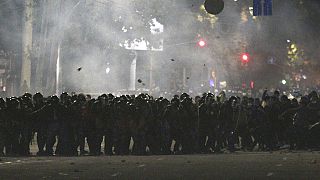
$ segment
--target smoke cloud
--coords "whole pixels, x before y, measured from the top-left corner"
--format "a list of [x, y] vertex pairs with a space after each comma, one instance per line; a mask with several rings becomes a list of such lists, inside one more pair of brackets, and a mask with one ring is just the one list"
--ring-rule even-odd
[[[62, 91], [75, 92], [82, 92], [94, 94], [105, 93], [137, 93], [147, 91], [151, 91], [155, 94], [186, 92], [195, 94], [207, 91], [211, 91], [226, 83], [228, 87], [220, 87], [224, 89], [237, 89], [245, 83], [248, 87], [250, 82], [254, 81], [258, 88], [271, 87], [276, 87], [286, 73], [279, 67], [285, 65], [287, 58], [287, 39], [298, 43], [312, 62], [319, 57], [319, 41], [317, 19], [310, 19], [309, 12], [317, 11], [318, 3], [314, 2], [309, 2], [308, 6], [296, 0], [274, 1], [274, 15], [270, 17], [253, 17], [250, 11], [252, 4], [250, 0], [237, 1], [225, 0], [225, 8], [221, 14], [214, 16], [207, 14], [203, 9], [199, 8], [203, 2], [195, 0], [172, 0], [168, 1], [148, 0], [34, 0], [32, 6], [33, 40], [32, 53], [31, 92], [39, 91], [47, 95]], [[19, 92], [22, 54], [25, 4], [22, 0], [4, 0], [0, 2], [1, 15], [0, 22], [5, 25], [0, 27], [0, 50], [16, 54], [10, 73], [11, 79], [6, 82], [17, 84], [11, 87], [17, 90], [10, 92], [13, 96]], [[132, 75], [132, 61], [136, 58], [136, 71], [134, 75], [136, 92], [129, 92]], [[247, 68], [241, 65], [240, 55], [245, 52], [250, 54], [250, 63]], [[206, 41], [205, 47], [199, 47], [197, 43], [201, 39]], [[268, 64], [270, 58], [275, 61], [277, 66]], [[56, 71], [58, 66], [59, 71], [57, 86], [55, 82], [57, 78]], [[309, 11], [305, 7], [313, 7]], [[60, 62], [57, 66], [58, 55]], [[142, 79], [141, 83], [136, 81]]]

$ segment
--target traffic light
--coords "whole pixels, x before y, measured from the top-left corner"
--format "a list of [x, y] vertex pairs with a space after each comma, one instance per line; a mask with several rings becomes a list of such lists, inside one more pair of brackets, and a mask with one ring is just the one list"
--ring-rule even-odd
[[250, 58], [248, 53], [243, 53], [241, 56], [241, 60], [243, 64], [247, 64], [249, 62]]
[[199, 47], [201, 47], [201, 48], [206, 46], [206, 41], [202, 39], [201, 38], [198, 42]]

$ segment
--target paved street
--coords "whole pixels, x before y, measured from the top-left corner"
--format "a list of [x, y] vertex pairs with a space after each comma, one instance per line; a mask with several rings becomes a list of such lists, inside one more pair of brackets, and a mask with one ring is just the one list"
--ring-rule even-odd
[[234, 154], [200, 155], [155, 156], [114, 156], [110, 157], [106, 156], [94, 157], [89, 156], [83, 157], [29, 157], [23, 158], [19, 157], [11, 158], [1, 158], [0, 165], [0, 179], [140, 179], [235, 179], [319, 179], [320, 173], [320, 152], [300, 152], [248, 153], [239, 152]]

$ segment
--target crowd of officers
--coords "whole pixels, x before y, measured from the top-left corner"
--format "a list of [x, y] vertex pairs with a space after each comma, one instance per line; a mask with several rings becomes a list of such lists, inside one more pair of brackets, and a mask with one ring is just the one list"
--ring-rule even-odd
[[[30, 155], [30, 146], [35, 136], [38, 148], [37, 155], [51, 156], [49, 155], [74, 156], [87, 154], [94, 155], [112, 155], [183, 154], [220, 152], [224, 150], [234, 151], [240, 149], [246, 151], [258, 150], [267, 151], [277, 150], [284, 145], [290, 145], [290, 149], [303, 149], [318, 148], [320, 143], [319, 130], [320, 103], [318, 94], [314, 91], [298, 100], [294, 99], [290, 100], [287, 96], [281, 95], [277, 90], [269, 95], [266, 90], [262, 98], [234, 97], [227, 98], [223, 91], [218, 96], [208, 93], [192, 98], [186, 93], [174, 96], [170, 101], [162, 97], [155, 99], [147, 94], [141, 94], [137, 96], [124, 95], [116, 97], [111, 94], [104, 94], [95, 99], [89, 95], [79, 94], [70, 95], [64, 92], [59, 97], [55, 96], [45, 97], [39, 93], [32, 95], [27, 93], [20, 97], [14, 97], [0, 100], [0, 155], [13, 156], [20, 155], [25, 156]], [[85, 150], [87, 142], [89, 152]]]

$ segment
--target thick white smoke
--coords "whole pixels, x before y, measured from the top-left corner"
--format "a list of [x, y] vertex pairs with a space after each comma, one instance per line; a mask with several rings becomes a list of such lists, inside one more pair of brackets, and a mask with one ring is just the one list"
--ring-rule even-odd
[[[251, 15], [249, 8], [252, 4], [251, 0], [235, 1], [225, 0], [225, 10], [214, 18], [198, 8], [203, 3], [199, 0], [172, 0], [164, 2], [156, 0], [34, 0], [33, 7], [33, 36], [31, 92], [40, 91], [49, 95], [57, 91], [55, 85], [58, 54], [58, 48], [60, 44], [60, 70], [58, 86], [59, 91], [72, 91], [89, 93], [118, 92], [127, 92], [130, 87], [130, 71], [133, 58], [137, 58], [136, 66], [135, 87], [137, 91], [170, 92], [196, 92], [211, 91], [215, 88], [210, 87], [210, 83], [218, 88], [220, 82], [227, 83], [227, 89], [233, 89], [251, 81], [261, 88], [268, 86], [276, 86], [284, 74], [281, 69], [267, 66], [267, 59], [274, 58], [280, 67], [286, 60], [286, 40], [290, 39], [301, 44], [312, 59], [317, 58], [316, 49], [319, 44], [316, 28], [313, 24], [315, 20], [304, 19], [307, 13], [299, 1], [274, 1], [274, 16], [254, 19]], [[17, 63], [13, 70], [18, 78], [21, 70], [21, 58], [24, 3], [18, 0], [8, 1], [0, 2], [2, 22], [8, 26], [1, 26], [1, 48], [15, 51], [17, 55], [16, 59]], [[252, 63], [247, 70], [242, 67], [240, 61], [240, 55], [244, 52], [250, 53]], [[206, 42], [205, 47], [201, 48], [196, 43], [203, 38]], [[316, 3], [312, 11], [316, 11]], [[140, 78], [141, 83], [137, 82]]]

